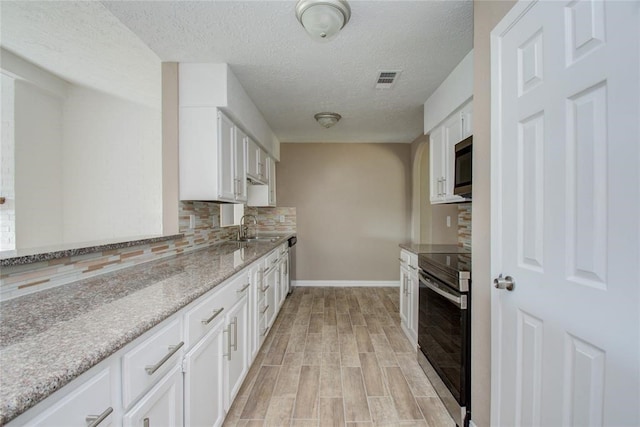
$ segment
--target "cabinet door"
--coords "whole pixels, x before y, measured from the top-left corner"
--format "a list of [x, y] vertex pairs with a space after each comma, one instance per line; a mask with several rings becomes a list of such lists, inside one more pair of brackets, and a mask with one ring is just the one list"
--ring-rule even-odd
[[224, 349], [225, 365], [225, 410], [228, 410], [232, 403], [234, 398], [237, 393], [248, 370], [248, 299], [246, 293], [230, 310], [226, 317], [226, 348]]
[[455, 145], [463, 139], [462, 134], [462, 122], [460, 113], [456, 113], [444, 123], [445, 135], [445, 167], [444, 190], [443, 199], [447, 202], [453, 202], [465, 200], [461, 197], [453, 194], [455, 179]]
[[419, 298], [419, 280], [417, 272], [411, 271], [409, 276], [408, 295], [407, 299], [408, 307], [407, 326], [412, 339], [411, 340], [413, 344], [417, 343], [418, 320]]
[[260, 344], [260, 327], [259, 327], [261, 315], [260, 311], [264, 298], [264, 293], [261, 291], [262, 287], [262, 274], [263, 262], [260, 261], [253, 264], [249, 271], [251, 285], [250, 289], [249, 312], [250, 310], [249, 344], [249, 348], [248, 352], [249, 356], [249, 362], [253, 361], [258, 351]]
[[265, 314], [266, 326], [270, 328], [272, 324], [275, 319], [276, 309], [276, 296], [277, 278], [278, 270], [276, 267], [272, 267], [265, 275], [264, 279], [265, 283], [266, 291], [265, 298], [266, 296], [266, 307], [268, 307], [264, 314]]
[[123, 418], [123, 427], [150, 427], [165, 426], [178, 427], [183, 425], [183, 382], [182, 373], [179, 365], [177, 365], [166, 374], [164, 378], [141, 399]]
[[289, 290], [289, 274], [288, 272], [289, 268], [288, 257], [288, 253], [282, 256], [280, 264], [280, 287], [281, 291], [280, 296], [280, 307], [284, 302]]
[[216, 426], [221, 425], [225, 415], [223, 404], [224, 389], [223, 384], [223, 336], [224, 322], [221, 318], [210, 332], [186, 355], [184, 362], [184, 400], [185, 422], [186, 426]]
[[246, 171], [247, 167], [247, 151], [248, 137], [240, 129], [236, 127], [236, 133], [234, 143], [234, 188], [235, 200], [241, 202], [247, 202], [247, 175]]
[[258, 157], [259, 158], [258, 165], [258, 169], [259, 177], [260, 181], [266, 184], [268, 181], [268, 174], [267, 159], [268, 157], [265, 151], [259, 148]]
[[274, 159], [267, 157], [268, 182], [269, 194], [269, 198], [268, 202], [269, 206], [276, 206], [276, 165]]
[[470, 102], [463, 107], [461, 112], [462, 128], [462, 140], [473, 134], [473, 104], [474, 103]]
[[248, 137], [247, 138], [247, 175], [250, 179], [255, 180], [260, 180], [259, 164], [260, 160], [260, 149], [254, 140]]
[[236, 190], [235, 185], [234, 164], [235, 126], [228, 118], [221, 113], [218, 113], [218, 167], [219, 175], [218, 179], [219, 185], [219, 199], [227, 201], [235, 201], [235, 194]]
[[408, 271], [403, 267], [401, 267], [400, 272], [400, 309], [399, 313], [400, 315], [401, 325], [405, 327], [408, 323], [409, 311], [408, 295], [409, 277]]
[[445, 133], [443, 127], [439, 127], [430, 133], [430, 201], [433, 203], [437, 203], [442, 201], [444, 196], [444, 183], [446, 159], [445, 156]]

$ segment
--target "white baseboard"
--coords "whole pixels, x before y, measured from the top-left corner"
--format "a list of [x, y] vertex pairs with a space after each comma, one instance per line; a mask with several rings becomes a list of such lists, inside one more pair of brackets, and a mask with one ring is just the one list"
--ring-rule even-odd
[[400, 287], [400, 281], [357, 281], [313, 280], [292, 280], [292, 287]]

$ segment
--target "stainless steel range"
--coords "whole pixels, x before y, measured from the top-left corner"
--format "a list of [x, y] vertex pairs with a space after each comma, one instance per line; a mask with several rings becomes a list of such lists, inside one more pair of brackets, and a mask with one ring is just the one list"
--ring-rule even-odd
[[454, 420], [458, 426], [468, 426], [470, 418], [470, 349], [471, 345], [470, 322], [470, 283], [471, 255], [467, 253], [431, 253], [419, 255], [420, 279], [419, 294], [418, 335], [418, 360]]

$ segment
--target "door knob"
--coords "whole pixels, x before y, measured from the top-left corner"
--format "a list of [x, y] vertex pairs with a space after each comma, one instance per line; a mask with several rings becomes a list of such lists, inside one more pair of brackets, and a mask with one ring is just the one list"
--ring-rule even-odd
[[514, 289], [515, 284], [513, 278], [510, 276], [503, 277], [501, 273], [498, 278], [494, 279], [494, 284], [495, 288], [500, 289], [505, 289], [508, 291], [513, 291]]

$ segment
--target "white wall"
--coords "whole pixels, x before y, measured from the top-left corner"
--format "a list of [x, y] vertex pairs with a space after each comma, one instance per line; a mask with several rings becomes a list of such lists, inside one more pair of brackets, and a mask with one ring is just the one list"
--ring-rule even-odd
[[[67, 82], [51, 73], [3, 49], [2, 53], [2, 68], [10, 80], [15, 78], [15, 189], [16, 193], [15, 214], [16, 245], [18, 249], [62, 244], [131, 239], [136, 237], [162, 234], [162, 155], [161, 112], [159, 107], [154, 107]], [[7, 100], [7, 94], [3, 94], [3, 103]]]
[[62, 112], [64, 99], [24, 81], [16, 80], [15, 85], [15, 144], [16, 248], [27, 248], [59, 244], [63, 239], [63, 206], [62, 157], [63, 135]]
[[5, 198], [4, 204], [0, 205], [0, 251], [5, 250], [11, 250], [15, 249], [15, 162], [14, 139], [14, 79], [4, 73], [0, 73], [1, 84], [0, 91], [1, 98], [0, 107], [0, 196]]
[[64, 127], [65, 131], [64, 152], [64, 242], [80, 242], [134, 236], [157, 235], [162, 233], [162, 177], [161, 114], [159, 110], [75, 85], [70, 88], [64, 108]]
[[463, 59], [424, 104], [424, 133], [427, 134], [438, 125], [452, 113], [473, 97], [474, 62], [472, 49]]

